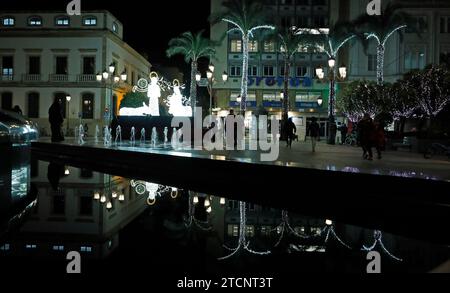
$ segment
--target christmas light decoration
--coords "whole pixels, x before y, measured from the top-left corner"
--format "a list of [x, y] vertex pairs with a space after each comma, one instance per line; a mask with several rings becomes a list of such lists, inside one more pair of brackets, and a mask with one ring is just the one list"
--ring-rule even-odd
[[347, 244], [337, 235], [335, 231], [333, 222], [330, 220], [326, 220], [326, 226], [323, 230], [321, 235], [325, 235], [325, 239], [324, 243], [327, 244], [330, 238], [330, 236], [343, 246], [351, 250], [352, 248]]
[[369, 247], [363, 246], [362, 250], [367, 252], [374, 251], [378, 244], [379, 245], [383, 252], [393, 259], [400, 262], [403, 260], [399, 258], [390, 253], [385, 246], [382, 241], [382, 232], [378, 230], [375, 230], [374, 233], [374, 241], [373, 245]]
[[249, 248], [250, 243], [247, 239], [246, 234], [247, 229], [246, 214], [246, 206], [245, 202], [239, 202], [240, 218], [239, 233], [238, 244], [236, 248], [230, 248], [224, 245], [224, 248], [230, 251], [231, 253], [230, 254], [223, 257], [218, 258], [218, 260], [225, 260], [230, 258], [242, 251], [246, 251], [252, 254], [259, 255], [267, 255], [271, 253], [270, 251], [260, 252], [255, 251]]
[[[221, 20], [233, 26], [228, 32], [229, 33], [236, 31], [240, 32], [242, 36], [242, 45], [243, 51], [242, 70], [241, 91], [240, 95], [242, 99], [240, 105], [241, 103], [241, 111], [246, 111], [246, 99], [248, 95], [248, 74], [249, 52], [249, 43], [251, 38], [254, 38], [254, 33], [259, 30], [269, 29], [274, 31], [275, 27], [270, 25], [258, 25], [247, 29], [242, 27], [236, 22], [228, 18], [224, 18]], [[244, 15], [246, 12], [244, 9]]]
[[289, 222], [289, 216], [287, 211], [283, 210], [282, 213], [282, 217], [281, 222], [275, 229], [280, 235], [278, 240], [276, 244], [273, 246], [278, 247], [284, 237], [285, 233], [294, 235], [294, 236], [302, 239], [306, 239], [311, 238], [305, 235], [302, 235], [296, 232], [292, 227]]
[[168, 98], [169, 113], [176, 117], [191, 117], [192, 115], [192, 109], [190, 103], [190, 99], [188, 99], [181, 94], [181, 89], [180, 83], [176, 78], [173, 82], [173, 94], [170, 96]]

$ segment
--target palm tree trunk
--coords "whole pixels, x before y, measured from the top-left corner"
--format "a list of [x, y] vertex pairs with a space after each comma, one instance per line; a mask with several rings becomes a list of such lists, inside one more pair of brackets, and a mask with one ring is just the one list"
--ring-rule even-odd
[[286, 128], [288, 121], [289, 99], [289, 88], [290, 66], [290, 61], [288, 56], [286, 56], [284, 67], [284, 79], [283, 100], [283, 106], [282, 123], [282, 127], [281, 140], [286, 140], [287, 142], [287, 133]]
[[193, 110], [192, 113], [195, 114], [195, 111], [197, 99], [197, 84], [196, 80], [197, 68], [197, 62], [196, 60], [191, 62], [191, 79], [190, 92], [191, 106]]
[[241, 94], [241, 113], [245, 118], [246, 105], [248, 90], [248, 70], [249, 48], [249, 37], [248, 35], [244, 35], [242, 39], [243, 41], [243, 60], [242, 67], [243, 65], [242, 72]]
[[384, 61], [385, 49], [384, 45], [380, 44], [377, 47], [377, 81], [378, 85], [383, 85], [384, 81]]

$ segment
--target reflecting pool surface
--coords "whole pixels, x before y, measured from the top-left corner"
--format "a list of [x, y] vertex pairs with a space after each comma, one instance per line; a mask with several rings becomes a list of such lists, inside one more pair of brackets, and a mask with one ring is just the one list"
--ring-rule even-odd
[[[154, 275], [169, 273], [181, 277], [186, 273], [231, 274], [240, 274], [258, 273], [267, 275], [290, 274], [305, 272], [345, 272], [366, 273], [368, 264], [367, 255], [371, 250], [380, 252], [383, 272], [429, 272], [450, 259], [449, 247], [414, 240], [364, 228], [337, 223], [330, 219], [311, 218], [285, 211], [176, 188], [92, 171], [43, 161], [32, 161], [28, 164], [21, 165], [1, 178], [2, 202], [26, 196], [31, 188], [37, 190], [37, 202], [30, 213], [23, 216], [21, 227], [11, 228], [6, 234], [4, 228], [0, 242], [0, 265], [2, 269], [31, 273], [35, 271], [65, 273], [67, 264], [66, 256], [69, 251], [78, 251], [81, 256], [83, 273], [110, 272], [129, 274], [132, 267], [139, 267]], [[10, 187], [5, 176], [12, 176]]]

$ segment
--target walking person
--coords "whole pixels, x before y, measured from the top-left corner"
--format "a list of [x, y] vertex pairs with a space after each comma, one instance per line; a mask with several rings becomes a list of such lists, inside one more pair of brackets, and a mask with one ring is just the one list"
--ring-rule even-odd
[[313, 116], [312, 121], [309, 126], [309, 132], [312, 144], [312, 152], [315, 153], [316, 149], [316, 144], [320, 137], [320, 126], [317, 121], [317, 118]]
[[53, 103], [49, 109], [49, 123], [50, 121], [52, 135], [51, 140], [53, 142], [59, 142], [64, 141], [64, 139], [61, 128], [64, 121], [64, 119], [62, 113], [62, 108], [61, 104], [62, 102], [59, 98], [55, 98]]
[[23, 112], [20, 107], [21, 106], [15, 105], [12, 110], [12, 111], [17, 113], [18, 114], [23, 116]]
[[338, 144], [342, 144], [342, 134], [340, 130], [341, 126], [342, 128], [341, 122], [338, 122], [336, 134], [335, 143]]
[[286, 147], [292, 148], [292, 141], [294, 140], [297, 130], [295, 125], [293, 122], [292, 118], [293, 117], [289, 118], [286, 126], [287, 138], [287, 145]]
[[342, 123], [341, 128], [338, 130], [340, 130], [342, 143], [340, 144], [345, 144], [347, 138], [348, 128], [346, 124], [344, 123]]
[[372, 147], [374, 143], [375, 127], [375, 126], [372, 119], [369, 114], [365, 113], [363, 118], [358, 124], [358, 135], [361, 146], [363, 150], [363, 158], [372, 161], [373, 159]]
[[385, 148], [385, 136], [384, 125], [382, 122], [378, 121], [375, 122], [375, 127], [374, 140], [378, 158], [380, 161], [382, 158], [382, 150], [386, 149]]

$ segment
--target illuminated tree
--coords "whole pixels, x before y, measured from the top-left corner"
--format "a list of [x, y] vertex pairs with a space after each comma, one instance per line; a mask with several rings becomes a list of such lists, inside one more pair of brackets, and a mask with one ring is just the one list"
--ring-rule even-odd
[[364, 31], [367, 40], [371, 39], [375, 39], [377, 43], [377, 84], [382, 85], [384, 81], [384, 64], [385, 46], [388, 40], [397, 32], [402, 36], [401, 30], [407, 27], [412, 30], [417, 31], [417, 24], [414, 19], [407, 13], [400, 11], [401, 6], [395, 4], [389, 3], [382, 11], [381, 15], [372, 15], [364, 14], [358, 17], [354, 22], [355, 26], [359, 27], [359, 31]]
[[338, 108], [350, 121], [355, 122], [359, 121], [363, 117], [365, 113], [367, 113], [374, 117], [382, 113], [386, 112], [389, 102], [389, 96], [386, 87], [380, 86], [373, 82], [365, 81], [353, 81], [340, 92], [340, 96], [338, 100]]
[[242, 69], [241, 92], [240, 94], [241, 98], [241, 111], [245, 113], [248, 87], [248, 71], [249, 49], [250, 40], [254, 38], [257, 31], [269, 29], [270, 30], [275, 30], [273, 26], [265, 24], [266, 15], [266, 11], [260, 1], [248, 0], [231, 0], [223, 3], [224, 11], [211, 16], [211, 22], [215, 24], [223, 21], [232, 27], [226, 34], [237, 31], [240, 32], [242, 40], [242, 50], [243, 54]]
[[419, 107], [417, 99], [413, 89], [403, 80], [400, 80], [395, 83], [389, 88], [389, 109], [394, 121], [398, 121], [400, 124], [400, 132], [403, 133], [406, 120], [412, 116]]
[[166, 52], [167, 56], [171, 57], [175, 55], [183, 55], [186, 62], [191, 64], [191, 73], [190, 94], [191, 104], [193, 108], [193, 111], [195, 111], [197, 96], [197, 90], [196, 75], [198, 71], [198, 60], [204, 57], [209, 58], [215, 54], [215, 45], [212, 41], [208, 39], [203, 37], [203, 30], [194, 35], [190, 32], [183, 33], [180, 37], [174, 38], [169, 41], [169, 47]]

